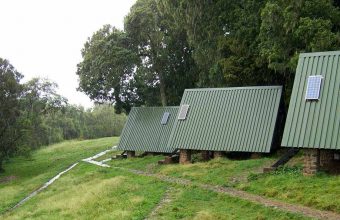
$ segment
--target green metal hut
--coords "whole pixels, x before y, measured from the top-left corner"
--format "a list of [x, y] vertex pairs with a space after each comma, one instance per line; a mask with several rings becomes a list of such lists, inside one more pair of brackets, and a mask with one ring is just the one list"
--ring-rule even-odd
[[177, 117], [168, 143], [168, 147], [180, 149], [180, 163], [186, 163], [190, 158], [190, 150], [208, 151], [221, 152], [225, 151], [232, 152], [247, 152], [266, 153], [270, 152], [273, 144], [275, 129], [277, 122], [282, 93], [282, 86], [258, 86], [256, 87], [210, 88], [206, 89], [186, 89], [182, 98], [180, 109]]
[[305, 163], [304, 174], [313, 174], [321, 167], [329, 167], [339, 155], [336, 150], [340, 150], [340, 51], [333, 51], [329, 52], [307, 53], [300, 54], [297, 68], [287, 117], [281, 146], [285, 147], [304, 148], [305, 158]]
[[166, 146], [175, 121], [179, 107], [133, 107], [130, 112], [126, 123], [122, 132], [121, 138], [117, 148], [128, 152], [128, 156], [134, 156], [134, 152], [138, 151], [156, 153], [170, 153], [174, 151], [174, 149]]

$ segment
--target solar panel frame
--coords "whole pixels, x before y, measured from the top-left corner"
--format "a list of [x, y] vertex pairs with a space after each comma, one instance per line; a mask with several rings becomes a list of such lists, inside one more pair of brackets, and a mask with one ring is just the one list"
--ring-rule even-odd
[[170, 114], [169, 112], [164, 112], [161, 122], [162, 125], [166, 125], [168, 121]]
[[184, 120], [186, 119], [189, 108], [189, 105], [187, 104], [183, 104], [183, 106], [182, 104], [179, 112], [178, 119], [179, 120]]
[[314, 76], [309, 76], [308, 79], [305, 98], [307, 100], [318, 100], [320, 99], [320, 95], [321, 85], [323, 77], [320, 75], [312, 75]]

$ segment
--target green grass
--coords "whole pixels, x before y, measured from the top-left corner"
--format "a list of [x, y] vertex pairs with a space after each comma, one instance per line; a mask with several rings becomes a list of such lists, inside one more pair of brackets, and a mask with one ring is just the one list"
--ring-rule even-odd
[[217, 159], [206, 162], [202, 162], [185, 165], [173, 164], [175, 165], [162, 166], [158, 171], [159, 173], [176, 177], [184, 178], [203, 183], [206, 183], [224, 186], [232, 186], [241, 181], [247, 178], [249, 172], [253, 171], [254, 172], [259, 170], [265, 164], [270, 164], [271, 161], [274, 161], [270, 158], [260, 158], [262, 159], [240, 160]]
[[174, 194], [171, 199], [172, 201], [164, 206], [157, 214], [154, 219], [210, 219], [217, 219], [309, 219], [299, 215], [279, 211], [271, 208], [266, 208], [262, 206], [235, 198], [213, 192], [191, 187], [186, 188], [182, 188], [176, 189]]
[[157, 165], [157, 161], [163, 158], [161, 156], [153, 157], [137, 158], [126, 160], [110, 161], [111, 166], [120, 166], [149, 171], [150, 172], [192, 180], [193, 182], [235, 187], [252, 193], [294, 204], [300, 204], [322, 210], [332, 211], [340, 213], [340, 200], [334, 198], [340, 194], [340, 176], [336, 176], [323, 173], [312, 177], [306, 177], [302, 175], [301, 167], [303, 161], [300, 154], [287, 164], [285, 170], [280, 170], [276, 172], [267, 174], [262, 174], [262, 168], [271, 164], [278, 158], [274, 157], [266, 157], [258, 159], [238, 160], [222, 159], [212, 160], [208, 162], [198, 162], [193, 164], [183, 165], [176, 164], [170, 165]]
[[164, 183], [153, 178], [138, 176], [123, 171], [118, 169], [110, 169], [98, 167], [86, 163], [82, 163], [75, 168], [52, 185], [46, 190], [37, 195], [21, 207], [14, 211], [3, 215], [3, 219], [114, 219], [145, 219], [149, 214], [157, 205], [164, 195], [165, 191], [170, 187], [172, 188], [171, 195], [172, 195], [171, 202], [160, 208], [154, 219], [274, 219], [308, 219], [298, 215], [284, 212], [220, 194], [192, 187], [184, 187], [177, 185]]
[[82, 163], [57, 181], [46, 190], [42, 192], [21, 207], [14, 211], [5, 215], [3, 219], [21, 219], [25, 218], [32, 219], [143, 219], [153, 208], [159, 201], [163, 195], [167, 187], [165, 183], [157, 181], [151, 178], [143, 177], [136, 178], [134, 175], [115, 169], [110, 169], [98, 167], [87, 163]]
[[[82, 161], [72, 170], [64, 175], [49, 187], [17, 209], [2, 215], [0, 219], [127, 219], [145, 219], [170, 189], [171, 201], [163, 205], [152, 218], [157, 219], [303, 219], [303, 216], [285, 212], [206, 190], [199, 189], [195, 184], [191, 187], [167, 183], [152, 177], [146, 177], [133, 174], [114, 167], [121, 167], [141, 170], [171, 176], [189, 179], [196, 183], [204, 183], [236, 187], [253, 193], [288, 202], [305, 205], [326, 210], [339, 211], [339, 201], [335, 198], [340, 192], [340, 178], [324, 174], [313, 177], [303, 177], [298, 168], [281, 170], [272, 174], [259, 174], [263, 167], [273, 162], [276, 158], [264, 158], [248, 160], [240, 160], [218, 159], [207, 162], [202, 162], [186, 165], [158, 165], [157, 161], [164, 156], [148, 156], [143, 158], [119, 159], [108, 162], [111, 168], [102, 168]], [[58, 173], [80, 160], [94, 155], [117, 144], [119, 138], [104, 138], [95, 140], [81, 141], [69, 141], [43, 148], [35, 151], [30, 159], [20, 157], [13, 159], [5, 164], [6, 173], [0, 175], [0, 178], [15, 176], [15, 180], [5, 183], [0, 183], [0, 212], [4, 212]], [[115, 152], [102, 156], [99, 160], [109, 157], [119, 152]], [[302, 161], [298, 157], [297, 164]]]
[[[300, 215], [290, 214], [220, 194], [198, 189], [194, 187], [184, 187], [180, 185], [170, 184], [151, 177], [140, 176], [115, 168], [103, 168], [81, 161], [77, 166], [59, 179], [53, 184], [18, 208], [1, 216], [2, 219], [139, 219], [146, 218], [162, 199], [169, 188], [174, 189], [170, 193], [174, 196], [172, 202], [159, 209], [154, 218], [169, 219], [269, 219], [273, 218], [280, 219], [301, 219]], [[16, 158], [5, 165], [6, 172], [2, 177], [15, 175], [16, 179], [10, 182], [0, 184], [0, 196], [1, 211], [8, 209], [52, 177], [75, 162], [93, 155], [116, 144], [118, 140], [117, 138], [106, 138], [88, 141], [69, 141], [47, 147], [34, 152], [31, 159]], [[148, 157], [111, 161], [110, 165], [114, 166], [145, 170], [149, 172], [160, 172], [168, 174], [169, 169], [180, 169], [172, 174], [177, 176], [181, 174], [180, 166], [158, 166], [157, 162], [162, 156]], [[197, 168], [188, 166], [186, 172], [192, 172], [196, 169], [200, 169], [208, 165], [201, 163]], [[225, 170], [230, 164], [223, 165], [224, 161], [213, 162], [220, 163]], [[208, 168], [212, 170], [218, 166]]]
[[133, 169], [141, 170], [150, 172], [154, 172], [162, 166], [160, 166], [158, 165], [158, 161], [165, 158], [163, 157], [165, 156], [144, 156], [146, 157], [139, 158], [121, 159], [116, 159], [109, 162], [106, 164], [112, 165], [110, 166], [123, 167]]
[[238, 185], [238, 188], [257, 194], [291, 203], [301, 204], [323, 210], [335, 211], [340, 213], [340, 200], [337, 198], [340, 193], [340, 176], [329, 175], [324, 173], [321, 173], [312, 177], [307, 177], [302, 175], [301, 170], [297, 167], [289, 168], [281, 169], [276, 172], [269, 174], [265, 174], [250, 176], [249, 182]]
[[38, 188], [47, 181], [74, 163], [82, 159], [92, 156], [97, 153], [106, 149], [110, 148], [118, 142], [118, 138], [114, 137], [115, 138], [105, 138], [93, 140], [79, 141], [67, 141], [37, 150], [38, 151], [33, 152], [31, 158], [18, 157], [11, 160], [4, 165], [5, 173], [0, 174], [0, 178], [8, 176], [15, 176], [14, 180], [7, 183], [0, 183], [0, 214], [14, 205], [30, 193]]
[[152, 172], [175, 177], [183, 178], [202, 183], [206, 183], [225, 186], [232, 186], [238, 183], [238, 182], [246, 180], [250, 172], [262, 172], [262, 167], [266, 164], [271, 164], [274, 160], [271, 158], [266, 158], [246, 160], [215, 159], [207, 162], [201, 162], [183, 165], [178, 164], [164, 165], [158, 165], [157, 161], [164, 159], [164, 156], [148, 156], [143, 158], [134, 158], [127, 160], [114, 160], [110, 162], [110, 165], [115, 166], [120, 166]]

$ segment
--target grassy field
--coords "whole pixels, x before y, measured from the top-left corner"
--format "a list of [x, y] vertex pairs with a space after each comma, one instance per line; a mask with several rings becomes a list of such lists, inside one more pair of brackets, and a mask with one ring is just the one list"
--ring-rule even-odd
[[119, 160], [110, 162], [111, 165], [116, 166], [123, 166], [129, 168], [138, 169], [154, 173], [158, 173], [170, 176], [183, 178], [202, 183], [206, 183], [224, 186], [234, 186], [241, 182], [243, 182], [247, 180], [250, 173], [257, 173], [262, 172], [262, 167], [271, 165], [275, 160], [275, 158], [266, 158], [247, 160], [230, 160], [222, 158], [221, 159], [211, 160], [207, 162], [200, 162], [184, 165], [175, 164], [163, 166], [157, 165], [157, 161], [163, 159], [163, 156], [148, 156], [143, 158], [136, 158], [129, 160]]
[[111, 170], [84, 163], [74, 168], [71, 172], [64, 176], [49, 188], [45, 191], [39, 194], [31, 200], [15, 211], [4, 216], [4, 219], [21, 219], [25, 218], [38, 219], [142, 219], [153, 207], [158, 202], [165, 191], [167, 185], [149, 178], [143, 177], [136, 178], [130, 174], [115, 170]]
[[[104, 219], [143, 219], [148, 216], [170, 189], [172, 202], [161, 207], [151, 218], [156, 219], [176, 219], [180, 218], [191, 219], [228, 219], [232, 218], [255, 219], [264, 219], [274, 217], [278, 219], [300, 219], [302, 216], [290, 214], [237, 199], [192, 187], [183, 187], [162, 182], [153, 178], [138, 176], [112, 168], [103, 168], [85, 163], [81, 163], [72, 170], [63, 176], [47, 189], [39, 194], [17, 209], [2, 215], [3, 219], [21, 219], [25, 218], [32, 219], [91, 219], [95, 218]], [[84, 141], [70, 141], [43, 148], [33, 153], [32, 158], [16, 158], [10, 161], [5, 165], [6, 173], [1, 174], [0, 178], [13, 177], [12, 181], [0, 183], [0, 196], [1, 212], [4, 212], [55, 175], [75, 162], [109, 148], [117, 143], [117, 138], [105, 138], [96, 140]], [[155, 163], [162, 157], [147, 157], [134, 159], [113, 161], [112, 165], [146, 170], [154, 172], [162, 169]], [[106, 155], [99, 159], [105, 159]]]
[[88, 164], [82, 163], [69, 173], [59, 180], [48, 189], [35, 197], [17, 210], [3, 215], [3, 219], [21, 219], [25, 218], [32, 219], [145, 219], [162, 198], [167, 190], [171, 187], [171, 202], [160, 209], [151, 219], [273, 219], [305, 219], [301, 216], [287, 213], [268, 208], [248, 202], [211, 192], [191, 187], [182, 187], [175, 185], [163, 183], [152, 178], [137, 176], [115, 169], [107, 169], [98, 167]]
[[129, 160], [113, 161], [109, 163], [114, 166], [120, 166], [144, 170], [149, 172], [158, 173], [169, 176], [178, 177], [192, 180], [194, 182], [211, 184], [215, 185], [235, 187], [239, 189], [278, 200], [295, 204], [300, 204], [322, 210], [332, 211], [340, 213], [340, 200], [334, 198], [340, 194], [340, 176], [332, 175], [321, 173], [316, 176], [310, 177], [306, 177], [302, 175], [302, 155], [295, 158], [286, 166], [273, 173], [262, 174], [262, 168], [268, 166], [278, 159], [275, 157], [266, 157], [258, 159], [241, 160], [219, 159], [206, 162], [198, 162], [193, 164], [183, 165], [178, 164], [162, 166], [157, 165], [156, 162], [162, 158], [161, 156], [155, 157], [136, 158]]
[[269, 208], [231, 197], [213, 192], [202, 190], [198, 188], [186, 187], [188, 188], [175, 188], [170, 203], [166, 204], [152, 219], [199, 219], [248, 219], [307, 219], [302, 216], [288, 213]]
[[[324, 174], [313, 177], [304, 177], [300, 174], [299, 165], [300, 161], [298, 157], [293, 168], [287, 168], [271, 174], [259, 174], [262, 167], [272, 163], [276, 158], [266, 158], [247, 160], [238, 160], [220, 159], [186, 165], [171, 165], [161, 166], [156, 163], [163, 156], [148, 156], [143, 158], [139, 158], [115, 160], [108, 162], [111, 168], [103, 168], [88, 163], [82, 162], [72, 170], [63, 176], [52, 185], [17, 209], [1, 215], [0, 219], [132, 219], [206, 219], [308, 219], [300, 215], [285, 212], [218, 193], [209, 191], [194, 186], [185, 186], [164, 182], [155, 178], [136, 175], [114, 167], [131, 168], [175, 177], [179, 177], [192, 180], [193, 182], [235, 187], [253, 193], [292, 203], [302, 204], [324, 210], [340, 211], [339, 201], [333, 197], [339, 193], [340, 181], [338, 177]], [[117, 144], [118, 138], [105, 138], [96, 140], [80, 141], [69, 141], [43, 148], [33, 153], [31, 159], [21, 158], [15, 158], [5, 165], [6, 173], [0, 175], [0, 180], [12, 175], [11, 181], [0, 183], [0, 212], [4, 212], [55, 175], [77, 161], [94, 155]], [[113, 154], [106, 154], [100, 160], [111, 156]]]
[[1, 213], [13, 206], [31, 192], [35, 190], [58, 173], [64, 170], [71, 165], [76, 162], [87, 157], [89, 157], [103, 150], [110, 148], [118, 142], [118, 138], [101, 138], [103, 139], [80, 141], [68, 141], [64, 142], [40, 149], [32, 154], [31, 158], [25, 158], [21, 157], [15, 158], [4, 165], [5, 173], [0, 174], [0, 179], [9, 176], [14, 180], [8, 182], [0, 183], [0, 213]]
[[313, 177], [306, 177], [301, 174], [301, 167], [295, 167], [291, 168], [287, 167], [271, 174], [263, 174], [252, 176], [251, 175], [248, 182], [238, 185], [238, 188], [257, 194], [262, 195], [284, 201], [286, 201], [297, 204], [301, 204], [319, 209], [332, 211], [340, 213], [340, 200], [336, 199], [340, 193], [340, 176], [334, 176], [323, 173], [321, 173]]

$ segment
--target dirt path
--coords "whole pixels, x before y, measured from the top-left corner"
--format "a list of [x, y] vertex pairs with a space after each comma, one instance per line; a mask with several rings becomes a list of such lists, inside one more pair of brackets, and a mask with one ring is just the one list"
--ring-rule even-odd
[[3, 183], [7, 183], [12, 181], [16, 179], [17, 179], [17, 177], [12, 175], [10, 176], [6, 176], [2, 178], [0, 178], [0, 184]]
[[207, 190], [213, 191], [218, 193], [222, 193], [230, 196], [239, 198], [255, 203], [260, 204], [265, 206], [279, 209], [283, 211], [302, 214], [308, 217], [320, 219], [339, 220], [340, 218], [340, 214], [328, 211], [323, 211], [300, 205], [292, 204], [284, 203], [286, 202], [277, 201], [257, 195], [252, 194], [244, 191], [238, 190], [234, 188], [218, 186], [206, 184], [201, 184], [193, 183], [192, 181], [184, 179], [171, 177], [163, 175], [150, 173], [139, 170], [129, 169], [121, 167], [114, 167], [112, 168], [122, 169], [138, 175], [153, 177], [165, 182], [174, 183], [182, 185], [194, 185]]
[[175, 190], [171, 187], [169, 187], [165, 193], [164, 197], [161, 200], [157, 205], [152, 211], [149, 215], [149, 216], [144, 219], [147, 220], [157, 219], [157, 215], [160, 209], [164, 207], [167, 204], [171, 203], [172, 201], [171, 193], [174, 193], [171, 191]]

